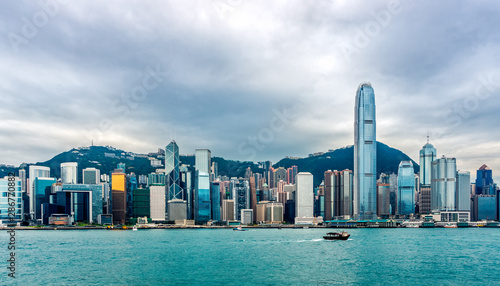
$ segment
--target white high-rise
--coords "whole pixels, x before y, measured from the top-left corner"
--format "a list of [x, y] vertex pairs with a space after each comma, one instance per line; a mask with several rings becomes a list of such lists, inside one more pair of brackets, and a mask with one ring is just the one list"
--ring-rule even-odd
[[165, 215], [166, 211], [166, 203], [165, 186], [163, 185], [151, 185], [150, 188], [150, 216], [153, 221], [164, 221], [166, 217]]
[[77, 175], [78, 163], [74, 162], [69, 162], [65, 163], [61, 163], [61, 180], [63, 184], [77, 184]]
[[377, 168], [376, 115], [375, 97], [373, 88], [370, 83], [364, 83], [359, 86], [356, 94], [355, 113], [355, 130], [354, 153], [354, 178], [353, 182], [354, 190], [354, 214], [355, 218], [364, 220], [367, 219], [376, 219], [377, 215], [377, 190], [376, 186]]
[[313, 210], [314, 204], [313, 176], [310, 172], [301, 172], [297, 174], [296, 179], [295, 207], [295, 224], [312, 224], [314, 221], [314, 214]]

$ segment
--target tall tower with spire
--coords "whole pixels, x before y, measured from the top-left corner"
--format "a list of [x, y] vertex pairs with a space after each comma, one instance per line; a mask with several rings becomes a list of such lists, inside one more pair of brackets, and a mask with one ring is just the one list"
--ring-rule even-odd
[[354, 217], [361, 220], [376, 219], [377, 215], [377, 198], [376, 194], [377, 160], [376, 123], [376, 111], [374, 91], [370, 83], [362, 83], [358, 88], [356, 95], [355, 112], [354, 168], [354, 178], [353, 182], [354, 192]]
[[429, 135], [427, 135], [427, 142], [420, 151], [420, 184], [423, 186], [430, 186], [431, 184], [431, 174], [432, 162], [436, 159], [437, 153], [437, 152], [433, 145], [429, 143]]

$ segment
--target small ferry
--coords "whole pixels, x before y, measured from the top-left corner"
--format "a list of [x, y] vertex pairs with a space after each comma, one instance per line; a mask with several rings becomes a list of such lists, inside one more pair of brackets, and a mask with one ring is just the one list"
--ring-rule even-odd
[[133, 226], [133, 231], [137, 231], [138, 230], [137, 226]]
[[242, 229], [241, 225], [235, 228], [232, 229], [235, 231], [247, 231], [247, 229]]
[[444, 228], [457, 228], [459, 227], [455, 224], [451, 224], [449, 223], [445, 225], [444, 224]]
[[342, 233], [327, 233], [327, 235], [322, 237], [326, 240], [347, 240], [350, 236], [351, 235], [344, 231], [340, 232]]

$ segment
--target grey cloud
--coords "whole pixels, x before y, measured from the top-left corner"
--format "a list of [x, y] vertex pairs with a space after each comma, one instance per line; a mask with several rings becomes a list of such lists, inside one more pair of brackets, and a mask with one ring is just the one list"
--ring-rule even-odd
[[[5, 36], [0, 40], [1, 74], [5, 81], [0, 84], [0, 120], [16, 120], [19, 131], [0, 126], [2, 141], [0, 154], [5, 163], [15, 164], [46, 160], [68, 146], [88, 144], [93, 137], [99, 145], [109, 145], [136, 152], [151, 152], [176, 138], [182, 153], [189, 154], [196, 148], [210, 148], [213, 155], [243, 160], [249, 157], [237, 147], [270, 126], [274, 109], [289, 108], [292, 116], [285, 128], [273, 135], [273, 140], [256, 153], [255, 160], [277, 160], [287, 155], [298, 156], [352, 144], [353, 137], [354, 97], [357, 86], [361, 81], [371, 81], [376, 92], [379, 139], [391, 146], [399, 148], [416, 160], [428, 130], [445, 130], [445, 136], [432, 138], [440, 154], [463, 154], [465, 139], [469, 144], [498, 143], [497, 120], [500, 86], [495, 86], [489, 99], [479, 101], [478, 106], [467, 113], [458, 126], [449, 118], [455, 114], [453, 107], [474, 96], [481, 77], [500, 73], [498, 66], [500, 35], [496, 30], [500, 5], [494, 1], [473, 2], [461, 1], [417, 2], [401, 0], [401, 13], [393, 14], [388, 24], [347, 61], [340, 47], [344, 43], [353, 44], [356, 34], [388, 7], [387, 1], [286, 1], [245, 1], [221, 16], [212, 1], [153, 1], [144, 3], [136, 1], [87, 1], [61, 6], [59, 12], [26, 44], [14, 52], [7, 36], [9, 32], [21, 33], [23, 16], [29, 19], [42, 8], [40, 3], [4, 1], [0, 31]], [[122, 94], [129, 95], [134, 87], [141, 85], [148, 68], [157, 68], [169, 75], [141, 100], [124, 101]], [[459, 168], [473, 171], [478, 167], [474, 157], [484, 158], [484, 145], [481, 152], [469, 153]], [[493, 155], [490, 164], [493, 169], [500, 169], [500, 161]]]

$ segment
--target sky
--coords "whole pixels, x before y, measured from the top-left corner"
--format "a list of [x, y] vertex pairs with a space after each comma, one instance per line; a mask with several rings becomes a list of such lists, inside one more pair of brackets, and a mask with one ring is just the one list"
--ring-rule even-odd
[[0, 163], [16, 165], [47, 160], [60, 153], [79, 146], [108, 145], [135, 153], [153, 152], [175, 139], [182, 154], [193, 154], [196, 148], [209, 148], [214, 156], [243, 161], [277, 161], [286, 156], [304, 157], [311, 153], [352, 145], [354, 140], [354, 115], [355, 93], [360, 83], [370, 82], [375, 90], [377, 113], [377, 140], [404, 152], [416, 161], [428, 134], [440, 157], [444, 155], [457, 158], [458, 169], [471, 172], [474, 180], [476, 170], [484, 163], [492, 168], [496, 181], [500, 181], [500, 134], [499, 130], [500, 82], [500, 1], [375, 1], [221, 0], [189, 1], [73, 1], [63, 0], [13, 1], [1, 0], [0, 23], [0, 95]]

